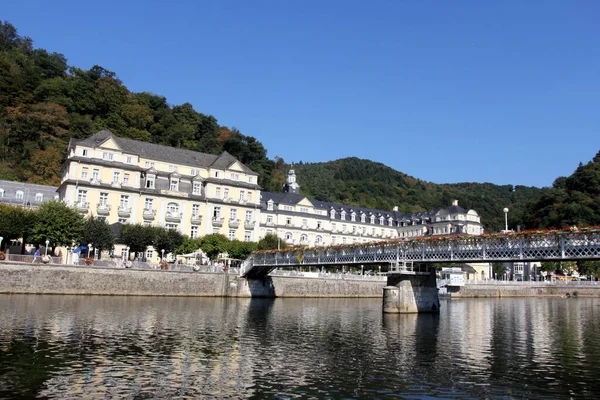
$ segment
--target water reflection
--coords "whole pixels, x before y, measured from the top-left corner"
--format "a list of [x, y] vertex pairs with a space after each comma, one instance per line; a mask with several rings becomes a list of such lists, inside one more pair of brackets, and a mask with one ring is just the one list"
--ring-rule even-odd
[[234, 299], [4, 295], [0, 299], [0, 398], [72, 398], [91, 397], [166, 398], [401, 398], [591, 398], [599, 389], [600, 324], [598, 299], [476, 299], [444, 301], [439, 315], [393, 315], [381, 313], [381, 301], [376, 299]]

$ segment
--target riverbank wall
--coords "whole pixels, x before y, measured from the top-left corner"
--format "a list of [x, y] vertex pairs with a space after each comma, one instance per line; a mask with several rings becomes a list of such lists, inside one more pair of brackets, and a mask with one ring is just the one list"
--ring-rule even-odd
[[514, 297], [561, 297], [572, 296], [595, 297], [600, 297], [600, 282], [570, 283], [558, 283], [527, 282], [518, 285], [510, 284], [481, 284], [483, 285], [471, 284], [450, 290], [443, 298], [491, 298]]
[[11, 263], [0, 263], [0, 293], [59, 294], [103, 295], [193, 296], [208, 297], [381, 297], [385, 281], [362, 281], [338, 279], [291, 277], [270, 277], [260, 280], [247, 280], [236, 275], [224, 273], [211, 273], [121, 269], [54, 265]]

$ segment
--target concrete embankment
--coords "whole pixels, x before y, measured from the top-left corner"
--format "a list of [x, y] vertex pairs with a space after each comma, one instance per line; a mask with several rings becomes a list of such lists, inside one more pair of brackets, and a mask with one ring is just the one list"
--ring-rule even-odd
[[100, 295], [133, 295], [178, 296], [231, 297], [381, 297], [385, 282], [377, 281], [359, 281], [339, 279], [323, 279], [292, 277], [269, 277], [263, 280], [247, 280], [235, 275], [220, 273], [190, 273], [170, 271], [140, 270], [48, 265], [38, 264], [0, 263], [0, 293], [65, 294]]
[[461, 287], [456, 291], [449, 292], [446, 297], [455, 298], [483, 298], [520, 297], [564, 297], [570, 295], [596, 297], [600, 297], [600, 284], [595, 285], [596, 282], [583, 284], [571, 283], [564, 283], [548, 284], [533, 282], [526, 282], [518, 285], [486, 284], [479, 285], [471, 284]]

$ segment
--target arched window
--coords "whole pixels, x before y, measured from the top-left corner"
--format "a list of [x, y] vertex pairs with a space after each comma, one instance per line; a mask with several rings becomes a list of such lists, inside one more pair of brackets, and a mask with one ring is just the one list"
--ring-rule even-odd
[[308, 236], [306, 234], [302, 234], [300, 237], [300, 243], [303, 244], [307, 244], [308, 242]]
[[167, 204], [167, 212], [171, 213], [172, 214], [177, 214], [179, 211], [179, 205], [176, 203], [172, 202]]
[[317, 237], [316, 235], [315, 241], [315, 245], [322, 245], [323, 243], [323, 241], [322, 236], [318, 235]]

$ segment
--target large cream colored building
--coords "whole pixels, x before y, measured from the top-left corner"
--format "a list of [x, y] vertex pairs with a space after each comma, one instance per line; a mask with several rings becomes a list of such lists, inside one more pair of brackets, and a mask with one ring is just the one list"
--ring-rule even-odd
[[258, 175], [225, 151], [219, 155], [214, 155], [121, 138], [107, 130], [103, 130], [84, 140], [71, 140], [60, 186], [58, 190], [61, 199], [84, 214], [99, 216], [111, 224], [118, 222], [135, 224], [158, 225], [177, 230], [193, 238], [214, 233], [221, 233], [232, 239], [255, 241], [259, 239], [257, 226], [260, 210], [260, 188], [257, 183]]
[[158, 225], [177, 230], [193, 238], [219, 232], [231, 239], [257, 241], [268, 233], [275, 233], [291, 245], [315, 246], [417, 237], [426, 235], [479, 234], [484, 232], [477, 211], [463, 209], [455, 202], [450, 207], [421, 213], [402, 214], [397, 209], [386, 211], [311, 200], [300, 194], [294, 170], [290, 170], [282, 193], [261, 192], [258, 182], [258, 175], [226, 152], [214, 155], [122, 138], [107, 130], [103, 130], [86, 139], [70, 141], [61, 184], [58, 191], [62, 200], [83, 213], [105, 219], [109, 223], [122, 223]]
[[285, 239], [288, 245], [306, 245], [310, 246], [359, 243], [381, 240], [399, 239], [433, 235], [470, 234], [477, 235], [484, 232], [477, 211], [462, 209], [455, 200], [450, 207], [420, 213], [404, 214], [400, 213], [397, 208], [388, 211], [351, 206], [308, 199], [299, 193], [299, 188], [293, 168], [289, 173], [282, 193], [261, 192], [260, 237], [272, 232]]

